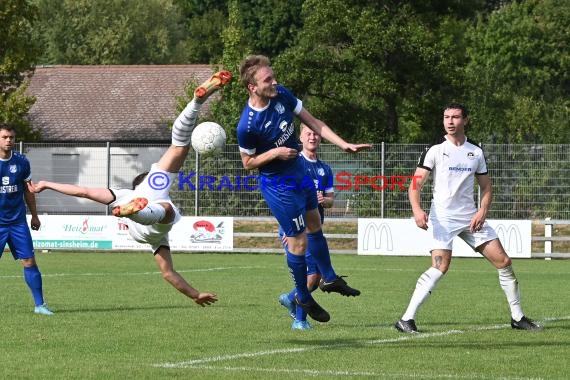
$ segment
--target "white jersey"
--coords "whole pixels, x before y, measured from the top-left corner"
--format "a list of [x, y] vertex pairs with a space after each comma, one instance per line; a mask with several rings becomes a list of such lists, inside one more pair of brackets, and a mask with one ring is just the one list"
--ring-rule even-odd
[[466, 140], [462, 146], [456, 146], [446, 139], [442, 143], [429, 147], [421, 156], [417, 166], [431, 171], [433, 184], [433, 196], [430, 214], [430, 218], [456, 219], [470, 219], [477, 210], [474, 199], [475, 175], [487, 175], [486, 161], [482, 149]]
[[169, 246], [169, 239], [168, 234], [174, 223], [178, 222], [181, 218], [181, 214], [172, 202], [169, 195], [169, 190], [178, 174], [165, 172], [159, 169], [157, 164], [153, 164], [149, 173], [141, 183], [134, 190], [130, 189], [111, 189], [117, 198], [108, 206], [113, 207], [125, 204], [138, 197], [143, 197], [148, 199], [149, 203], [167, 202], [171, 204], [175, 212], [175, 217], [173, 222], [169, 224], [163, 224], [143, 225], [132, 220], [127, 217], [123, 218], [129, 229], [129, 233], [134, 240], [140, 243], [149, 244], [154, 252], [162, 245]]

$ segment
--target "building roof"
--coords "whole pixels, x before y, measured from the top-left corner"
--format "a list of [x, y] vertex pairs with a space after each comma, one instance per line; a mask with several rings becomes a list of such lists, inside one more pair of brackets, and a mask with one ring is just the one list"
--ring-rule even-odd
[[119, 142], [170, 141], [170, 125], [177, 115], [175, 96], [185, 96], [185, 86], [190, 82], [201, 83], [211, 75], [214, 69], [208, 65], [123, 65], [101, 66], [65, 66], [58, 65], [36, 67], [35, 72], [31, 79], [27, 92], [36, 97], [36, 101], [29, 111], [29, 116], [32, 126], [40, 130], [42, 142], [88, 142], [101, 141]]

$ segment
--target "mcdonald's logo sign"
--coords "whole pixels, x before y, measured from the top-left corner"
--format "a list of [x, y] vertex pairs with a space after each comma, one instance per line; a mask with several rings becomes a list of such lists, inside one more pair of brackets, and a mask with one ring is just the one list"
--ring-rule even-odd
[[364, 251], [373, 250], [382, 250], [390, 252], [394, 250], [392, 233], [390, 226], [386, 223], [382, 223], [378, 224], [371, 222], [364, 228], [363, 240], [363, 244], [362, 246]]
[[505, 250], [509, 253], [522, 253], [523, 249], [522, 234], [518, 226], [513, 224], [506, 226], [503, 224], [499, 224], [494, 228]]

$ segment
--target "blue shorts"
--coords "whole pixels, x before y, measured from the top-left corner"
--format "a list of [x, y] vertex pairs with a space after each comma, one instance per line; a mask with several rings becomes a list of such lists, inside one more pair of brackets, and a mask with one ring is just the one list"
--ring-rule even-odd
[[266, 185], [260, 185], [260, 190], [270, 210], [287, 236], [297, 236], [305, 230], [306, 224], [305, 218], [307, 210], [317, 209], [318, 205], [317, 194], [314, 186], [293, 186], [289, 187]]
[[19, 260], [33, 258], [34, 256], [34, 251], [32, 237], [26, 221], [22, 223], [18, 223], [10, 226], [0, 226], [0, 258], [7, 243], [14, 258]]

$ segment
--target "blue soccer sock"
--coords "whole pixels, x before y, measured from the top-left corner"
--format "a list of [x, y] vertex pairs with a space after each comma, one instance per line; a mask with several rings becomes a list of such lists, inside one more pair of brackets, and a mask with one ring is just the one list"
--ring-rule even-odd
[[309, 299], [310, 295], [307, 288], [307, 270], [306, 263], [304, 255], [300, 256], [293, 254], [286, 249], [287, 257], [287, 262], [291, 275], [293, 279], [297, 294], [300, 301], [304, 303]]
[[318, 268], [322, 275], [325, 281], [329, 282], [335, 280], [337, 276], [332, 266], [328, 244], [326, 239], [323, 234], [322, 230], [312, 233], [307, 233], [308, 243], [308, 250], [314, 258], [317, 263]]
[[296, 307], [296, 310], [295, 319], [301, 321], [306, 321], [307, 319], [307, 312], [301, 307]]
[[297, 289], [296, 288], [292, 288], [294, 289], [289, 293], [287, 297], [288, 297], [289, 301], [290, 301], [294, 303], [295, 303], [295, 299], [294, 297], [297, 292]]
[[24, 277], [26, 282], [30, 289], [34, 299], [35, 306], [43, 305], [44, 301], [42, 287], [42, 279], [41, 274], [37, 265], [29, 267], [24, 267]]

